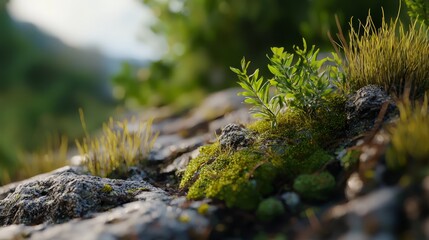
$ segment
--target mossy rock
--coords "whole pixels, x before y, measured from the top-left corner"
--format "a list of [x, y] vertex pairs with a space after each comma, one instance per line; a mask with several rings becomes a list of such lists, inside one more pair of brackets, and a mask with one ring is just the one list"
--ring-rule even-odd
[[[190, 161], [181, 181], [180, 188], [188, 191], [187, 198], [192, 199], [212, 198], [224, 201], [228, 207], [235, 207], [247, 210], [257, 209], [259, 202], [273, 192], [275, 188], [293, 182], [296, 177], [302, 174], [311, 174], [322, 169], [333, 157], [323, 149], [324, 143], [320, 141], [330, 137], [334, 139], [345, 120], [341, 114], [336, 112], [320, 111], [319, 115], [325, 114], [328, 119], [335, 119], [339, 121], [334, 124], [323, 121], [310, 120], [297, 113], [288, 112], [279, 116], [277, 128], [272, 128], [268, 122], [260, 121], [246, 127], [256, 136], [251, 145], [238, 149], [221, 148], [219, 142], [201, 148], [199, 156]], [[335, 115], [329, 118], [330, 114]]]
[[248, 210], [255, 209], [262, 198], [273, 190], [273, 183], [278, 173], [276, 169], [270, 161], [266, 159], [264, 155], [253, 149], [242, 150], [235, 152], [220, 153], [214, 160], [210, 153], [213, 149], [220, 146], [216, 144], [202, 149], [199, 157], [191, 161], [179, 187], [184, 188], [189, 187], [187, 198], [194, 199], [207, 197], [219, 199], [225, 201], [228, 207], [236, 206], [236, 207]]
[[310, 174], [303, 174], [297, 177], [294, 182], [293, 187], [299, 195], [305, 199], [312, 200], [326, 200], [329, 196], [329, 195], [335, 187], [336, 183], [334, 178], [329, 172], [323, 171], [325, 172]]

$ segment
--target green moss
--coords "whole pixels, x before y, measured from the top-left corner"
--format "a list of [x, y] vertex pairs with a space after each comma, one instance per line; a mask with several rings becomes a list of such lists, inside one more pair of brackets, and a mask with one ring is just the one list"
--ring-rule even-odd
[[297, 177], [294, 182], [293, 187], [297, 192], [302, 197], [309, 200], [326, 200], [331, 192], [335, 187], [335, 179], [330, 173], [326, 172], [321, 173], [307, 174], [303, 174]]
[[210, 207], [207, 203], [203, 203], [198, 207], [197, 212], [202, 215], [206, 215], [208, 212]]
[[[301, 174], [311, 174], [322, 169], [333, 157], [323, 147], [327, 146], [324, 141], [328, 138], [332, 140], [340, 133], [346, 119], [340, 113], [341, 108], [335, 108], [331, 106], [338, 106], [340, 101], [333, 101], [326, 109], [318, 111], [316, 115], [329, 120], [321, 120], [309, 119], [298, 113], [287, 112], [278, 117], [276, 126], [274, 129], [268, 121], [259, 121], [248, 126], [248, 129], [256, 133], [257, 139], [250, 147], [236, 151], [228, 150], [223, 152], [217, 142], [201, 148], [199, 156], [190, 162], [184, 174], [179, 188], [188, 189], [187, 199], [215, 198], [224, 201], [228, 207], [236, 207], [248, 210], [256, 209], [260, 201], [274, 191], [276, 186], [290, 183]], [[331, 119], [334, 123], [329, 122]]]
[[[194, 164], [201, 166], [201, 160], [205, 160], [202, 167], [193, 174], [198, 174], [195, 181], [189, 189], [187, 197], [193, 199], [206, 197], [224, 200], [229, 207], [236, 206], [243, 209], [254, 209], [262, 198], [265, 195], [271, 192], [273, 188], [272, 183], [277, 174], [276, 167], [275, 169], [268, 159], [264, 159], [264, 155], [254, 150], [244, 150], [236, 152], [227, 153], [223, 153], [217, 156], [216, 160], [211, 160], [204, 155], [204, 149], [202, 150], [203, 156], [193, 160], [190, 164], [190, 169], [195, 168]], [[188, 184], [185, 181], [190, 178], [183, 178], [181, 186]]]
[[346, 169], [348, 169], [352, 168], [358, 164], [361, 151], [352, 149], [353, 150], [347, 150], [346, 154], [341, 158], [341, 162], [342, 166]]
[[101, 191], [105, 193], [109, 193], [113, 191], [113, 190], [112, 186], [108, 184], [104, 184], [104, 185]]
[[260, 202], [257, 209], [256, 214], [258, 218], [262, 221], [270, 221], [274, 219], [279, 216], [284, 215], [285, 211], [283, 204], [278, 199], [274, 198], [271, 197]]

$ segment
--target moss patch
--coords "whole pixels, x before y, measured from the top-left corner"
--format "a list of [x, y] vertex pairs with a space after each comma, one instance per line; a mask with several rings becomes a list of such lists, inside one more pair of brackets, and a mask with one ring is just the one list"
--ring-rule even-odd
[[112, 186], [108, 184], [104, 184], [102, 189], [100, 190], [105, 193], [109, 193], [113, 191], [113, 190]]
[[335, 187], [336, 183], [334, 177], [330, 173], [326, 172], [310, 174], [303, 174], [297, 177], [294, 182], [293, 187], [303, 198], [311, 200], [324, 200], [328, 198], [330, 193]]
[[259, 121], [246, 127], [257, 136], [251, 146], [239, 150], [229, 149], [221, 149], [219, 142], [201, 148], [199, 156], [191, 161], [186, 170], [179, 187], [188, 191], [187, 199], [215, 198], [224, 201], [228, 207], [236, 207], [247, 210], [252, 210], [256, 209], [261, 200], [273, 193], [276, 188], [285, 186], [291, 188], [295, 178], [302, 174], [312, 174], [322, 169], [333, 158], [326, 149], [332, 144], [327, 139], [333, 142], [345, 126], [345, 117], [340, 106], [345, 102], [338, 98], [329, 103], [325, 108], [315, 113], [315, 117], [310, 119], [297, 112], [287, 112], [279, 116], [277, 127], [272, 128], [270, 123], [266, 121]]
[[278, 199], [274, 198], [269, 198], [264, 200], [259, 204], [259, 205], [257, 209], [256, 214], [258, 218], [259, 219], [263, 221], [270, 221], [279, 216], [284, 215], [285, 211], [283, 204]]

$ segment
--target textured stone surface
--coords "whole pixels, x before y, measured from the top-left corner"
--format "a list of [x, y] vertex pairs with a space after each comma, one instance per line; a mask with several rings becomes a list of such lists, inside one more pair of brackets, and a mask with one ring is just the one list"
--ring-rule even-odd
[[389, 106], [385, 116], [389, 116], [390, 114], [394, 112], [396, 107], [391, 97], [381, 88], [375, 85], [369, 85], [360, 89], [355, 93], [349, 96], [346, 102], [346, 111], [347, 117], [348, 127], [352, 134], [353, 134], [368, 130], [372, 128], [382, 106], [385, 102], [389, 102]]
[[203, 238], [209, 223], [208, 219], [193, 209], [185, 209], [175, 206], [169, 206], [168, 202], [160, 201], [162, 200], [149, 198], [144, 201], [138, 201], [126, 204], [120, 207], [108, 212], [97, 214], [94, 218], [77, 221], [71, 221], [67, 223], [53, 226], [40, 231], [36, 231], [31, 235], [31, 239], [111, 239], [188, 239], [192, 237], [197, 238]]
[[[198, 212], [197, 208], [190, 207], [188, 208], [182, 207], [186, 202], [185, 198], [171, 199], [162, 193], [146, 192], [142, 192], [139, 196], [140, 201], [131, 202], [106, 212], [93, 214], [95, 215], [89, 219], [74, 219], [66, 223], [54, 225], [48, 225], [44, 224], [36, 226], [12, 225], [6, 227], [0, 228], [0, 239], [20, 239], [24, 238], [40, 240], [45, 239], [59, 240], [63, 239], [67, 240], [74, 239], [156, 239], [203, 239], [207, 238], [209, 223], [209, 219], [204, 215]], [[193, 205], [199, 206], [206, 203], [193, 202]]]
[[207, 143], [210, 139], [210, 135], [201, 135], [203, 136], [198, 136], [186, 139], [176, 138], [172, 138], [177, 140], [173, 141], [163, 140], [166, 142], [162, 144], [159, 143], [155, 145], [149, 156], [148, 161], [156, 161], [160, 162], [165, 161], [171, 161], [183, 154], [190, 152], [202, 146]]
[[[323, 229], [319, 233], [319, 237], [327, 239], [351, 239], [352, 236], [359, 236], [359, 239], [382, 239], [378, 236], [388, 236], [393, 237], [395, 230], [400, 222], [400, 217], [401, 191], [397, 188], [384, 188], [373, 192], [365, 196], [357, 198], [345, 204], [335, 206], [327, 213], [323, 222]], [[381, 238], [384, 239], [395, 239], [393, 238]]]
[[246, 147], [250, 145], [254, 142], [255, 138], [254, 134], [253, 134], [242, 125], [233, 123], [227, 125], [222, 129], [222, 133], [219, 137], [219, 141], [222, 148], [227, 148], [238, 149]]
[[95, 212], [104, 211], [134, 200], [136, 195], [143, 191], [151, 191], [162, 192], [162, 190], [142, 181], [131, 181], [108, 179], [86, 175], [79, 175], [70, 168], [64, 171], [55, 173], [43, 179], [36, 180], [27, 182], [17, 186], [7, 197], [0, 201], [0, 225], [18, 224], [33, 225], [40, 224], [44, 222], [51, 223], [59, 223], [67, 221], [73, 218], [86, 217]]

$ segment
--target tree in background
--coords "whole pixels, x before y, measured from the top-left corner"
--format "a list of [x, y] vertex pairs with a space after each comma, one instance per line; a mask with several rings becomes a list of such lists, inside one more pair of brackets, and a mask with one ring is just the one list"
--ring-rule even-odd
[[306, 38], [310, 44], [316, 44], [326, 50], [330, 44], [327, 37], [327, 31], [336, 32], [335, 13], [339, 16], [343, 29], [348, 29], [348, 22], [351, 17], [365, 19], [370, 8], [376, 23], [381, 22], [381, 7], [383, 6], [387, 17], [396, 16], [399, 2], [395, 1], [379, 0], [347, 1], [335, 0], [317, 1], [261, 0], [233, 1], [221, 0], [142, 0], [146, 5], [150, 7], [159, 20], [153, 27], [153, 31], [164, 36], [167, 42], [167, 53], [161, 60], [153, 62], [148, 69], [135, 71], [127, 64], [113, 80], [114, 84], [123, 91], [123, 98], [132, 100], [144, 105], [161, 105], [173, 103], [180, 108], [192, 105], [207, 92], [216, 90], [235, 85], [234, 76], [229, 70], [229, 66], [234, 66], [239, 58], [245, 55], [256, 64], [260, 64], [266, 60], [265, 53], [273, 46], [291, 46], [300, 43], [302, 36]]

